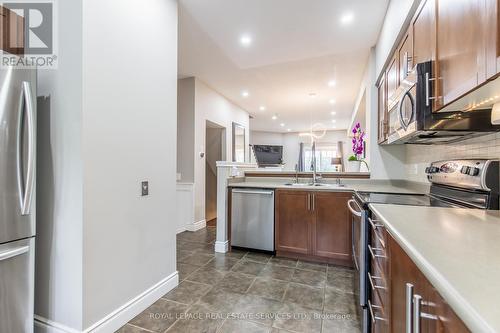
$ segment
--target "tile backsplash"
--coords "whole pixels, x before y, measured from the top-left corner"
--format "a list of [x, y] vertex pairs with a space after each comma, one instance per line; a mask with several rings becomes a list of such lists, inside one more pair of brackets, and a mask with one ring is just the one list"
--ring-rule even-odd
[[466, 140], [452, 144], [440, 145], [406, 145], [406, 155], [405, 164], [407, 180], [422, 182], [427, 182], [427, 178], [425, 173], [425, 169], [430, 162], [442, 160], [464, 158], [500, 158], [500, 133], [491, 134]]

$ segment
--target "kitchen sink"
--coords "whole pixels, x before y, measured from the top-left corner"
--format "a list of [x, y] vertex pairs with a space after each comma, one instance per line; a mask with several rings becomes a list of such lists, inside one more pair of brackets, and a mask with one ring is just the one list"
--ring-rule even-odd
[[338, 184], [320, 183], [315, 183], [317, 184], [309, 183], [286, 183], [285, 186], [300, 187], [345, 187], [345, 185], [343, 184]]

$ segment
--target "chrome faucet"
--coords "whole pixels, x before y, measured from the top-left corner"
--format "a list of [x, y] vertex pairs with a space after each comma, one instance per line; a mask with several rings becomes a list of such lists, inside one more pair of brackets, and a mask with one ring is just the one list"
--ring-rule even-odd
[[315, 141], [313, 141], [311, 151], [312, 155], [311, 160], [311, 167], [313, 174], [313, 185], [317, 184], [322, 177], [317, 175], [317, 169], [316, 150], [316, 146]]
[[295, 183], [297, 184], [299, 183], [299, 179], [298, 175], [299, 169], [298, 164], [295, 164]]

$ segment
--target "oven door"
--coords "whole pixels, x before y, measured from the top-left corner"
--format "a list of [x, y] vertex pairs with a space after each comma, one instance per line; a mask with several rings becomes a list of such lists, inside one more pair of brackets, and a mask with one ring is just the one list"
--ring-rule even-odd
[[364, 259], [365, 256], [364, 251], [365, 245], [364, 247], [365, 238], [363, 235], [365, 229], [363, 226], [365, 212], [354, 198], [348, 201], [348, 207], [352, 214], [352, 250], [353, 260], [357, 274], [355, 274], [355, 279], [354, 283], [355, 289], [355, 293], [359, 298], [360, 302], [359, 303], [362, 308], [366, 305], [366, 301], [364, 295], [362, 282], [364, 273], [365, 271], [366, 273]]

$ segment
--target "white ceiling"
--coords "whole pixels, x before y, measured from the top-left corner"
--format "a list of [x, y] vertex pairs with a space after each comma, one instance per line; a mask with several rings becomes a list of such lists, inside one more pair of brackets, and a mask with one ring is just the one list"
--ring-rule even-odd
[[[179, 11], [179, 77], [196, 76], [248, 112], [254, 117], [251, 123], [251, 130], [280, 131], [299, 131], [308, 130], [312, 124], [320, 123], [326, 128], [342, 129], [348, 126], [370, 50], [377, 40], [389, 0], [181, 0]], [[342, 15], [351, 12], [355, 16], [351, 24], [344, 25], [340, 22]], [[253, 42], [247, 47], [241, 46], [240, 39], [243, 35], [251, 36]], [[330, 87], [326, 84], [334, 78], [336, 82], [336, 87]], [[240, 94], [245, 90], [250, 93], [246, 99]], [[317, 98], [310, 98], [309, 93], [317, 93]], [[277, 121], [270, 118], [275, 114], [279, 115]], [[260, 111], [259, 106], [266, 106], [266, 111]], [[335, 99], [336, 103], [331, 105], [329, 99]], [[336, 111], [336, 115], [332, 116], [330, 111]]]

